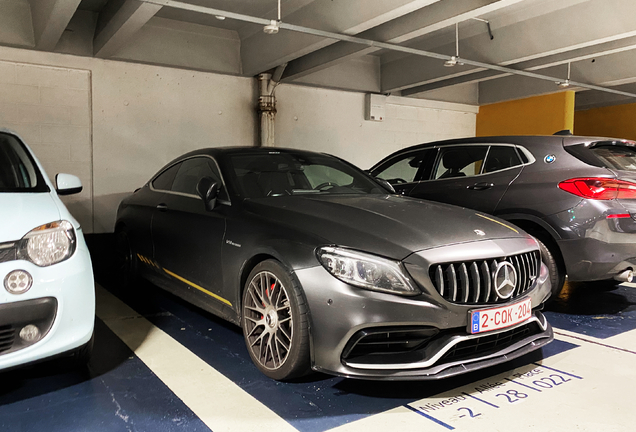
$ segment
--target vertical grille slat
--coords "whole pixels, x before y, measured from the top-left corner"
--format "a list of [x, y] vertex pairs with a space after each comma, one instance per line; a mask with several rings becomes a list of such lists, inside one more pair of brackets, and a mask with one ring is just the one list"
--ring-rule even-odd
[[470, 286], [468, 271], [465, 263], [462, 263], [459, 267], [460, 280], [461, 292], [461, 302], [464, 303], [468, 302]]
[[[532, 288], [533, 283], [537, 279], [540, 268], [540, 258], [537, 250], [532, 252], [504, 257], [492, 258], [481, 261], [470, 261], [434, 264], [430, 268], [430, 278], [438, 293], [445, 299], [450, 302], [462, 304], [491, 304], [500, 303], [523, 295]], [[500, 299], [495, 289], [493, 278], [498, 265], [504, 261], [509, 262], [515, 269], [517, 276], [517, 283], [512, 295], [509, 299]]]
[[455, 302], [457, 297], [457, 276], [454, 265], [450, 264], [447, 268], [447, 277], [449, 281], [449, 297], [448, 297], [451, 301]]
[[476, 262], [472, 262], [470, 266], [471, 279], [473, 280], [474, 287], [472, 299], [472, 302], [475, 303], [479, 302], [480, 292], [481, 279], [478, 266]]
[[481, 267], [482, 273], [485, 283], [484, 297], [483, 297], [482, 301], [483, 303], [487, 303], [490, 296], [490, 294], [492, 287], [492, 282], [488, 265], [486, 261], [483, 261]]
[[435, 275], [436, 286], [438, 291], [442, 297], [444, 297], [445, 291], [444, 276], [443, 271], [441, 265], [437, 265], [439, 266], [436, 266]]

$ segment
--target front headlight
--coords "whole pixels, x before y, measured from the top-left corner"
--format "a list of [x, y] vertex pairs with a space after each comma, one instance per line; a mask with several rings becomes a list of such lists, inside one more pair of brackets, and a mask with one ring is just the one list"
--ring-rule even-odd
[[344, 282], [366, 289], [404, 295], [414, 295], [421, 294], [419, 290], [406, 274], [399, 262], [390, 260], [373, 255], [346, 249], [331, 247], [323, 247], [318, 249], [317, 254], [319, 260], [326, 269], [333, 275]]
[[18, 254], [20, 258], [27, 260], [40, 267], [49, 266], [58, 263], [67, 259], [74, 253], [76, 246], [76, 241], [75, 230], [70, 222], [63, 220], [42, 225], [32, 230], [24, 236], [20, 242]]

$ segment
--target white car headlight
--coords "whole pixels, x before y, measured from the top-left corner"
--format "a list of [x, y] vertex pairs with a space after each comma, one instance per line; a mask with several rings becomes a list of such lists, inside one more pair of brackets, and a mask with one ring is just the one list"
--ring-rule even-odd
[[74, 253], [76, 246], [76, 237], [74, 228], [70, 222], [63, 220], [45, 224], [33, 229], [23, 237], [20, 243], [18, 255], [22, 259], [27, 260], [40, 267], [49, 266], [58, 263], [67, 259]]
[[420, 291], [407, 275], [398, 261], [394, 261], [373, 255], [351, 250], [333, 247], [323, 247], [317, 250], [318, 259], [327, 270], [333, 275], [344, 282], [366, 289], [404, 295], [418, 295]]

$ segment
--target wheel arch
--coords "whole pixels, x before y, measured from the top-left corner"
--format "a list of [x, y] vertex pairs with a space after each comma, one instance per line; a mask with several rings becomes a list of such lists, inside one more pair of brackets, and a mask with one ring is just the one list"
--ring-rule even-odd
[[250, 258], [246, 260], [242, 267], [240, 272], [239, 283], [240, 283], [238, 301], [238, 313], [239, 325], [242, 329], [243, 323], [243, 295], [248, 277], [255, 267], [262, 262], [269, 260], [273, 260], [279, 263], [282, 267], [288, 271], [290, 277], [300, 288], [301, 293], [307, 306], [308, 329], [309, 337], [309, 342], [310, 364], [314, 364], [313, 327], [312, 313], [303, 288], [292, 266], [272, 253], [262, 252], [254, 255]]

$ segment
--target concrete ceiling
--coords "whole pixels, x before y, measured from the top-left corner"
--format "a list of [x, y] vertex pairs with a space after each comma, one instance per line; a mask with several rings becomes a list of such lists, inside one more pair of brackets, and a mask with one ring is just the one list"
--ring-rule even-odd
[[[283, 29], [276, 35], [264, 34], [262, 25], [229, 18], [221, 20], [206, 12], [206, 8], [271, 20], [277, 16], [277, 0], [185, 0], [186, 5], [168, 0], [155, 0], [151, 3], [135, 0], [0, 0], [0, 45], [178, 67], [244, 76], [254, 76], [287, 63], [281, 81], [357, 91], [399, 94], [406, 96], [478, 104], [485, 104], [564, 90], [551, 81], [520, 76], [471, 65], [470, 61], [528, 71], [565, 81], [569, 62], [572, 81], [636, 93], [636, 2], [632, 0], [282, 0], [282, 23], [351, 36], [449, 56], [455, 54], [455, 24], [459, 25], [459, 55], [467, 64], [445, 67], [443, 59], [392, 50]], [[577, 109], [636, 102], [632, 97], [575, 87]], [[484, 20], [488, 20], [492, 31], [491, 40]]]

